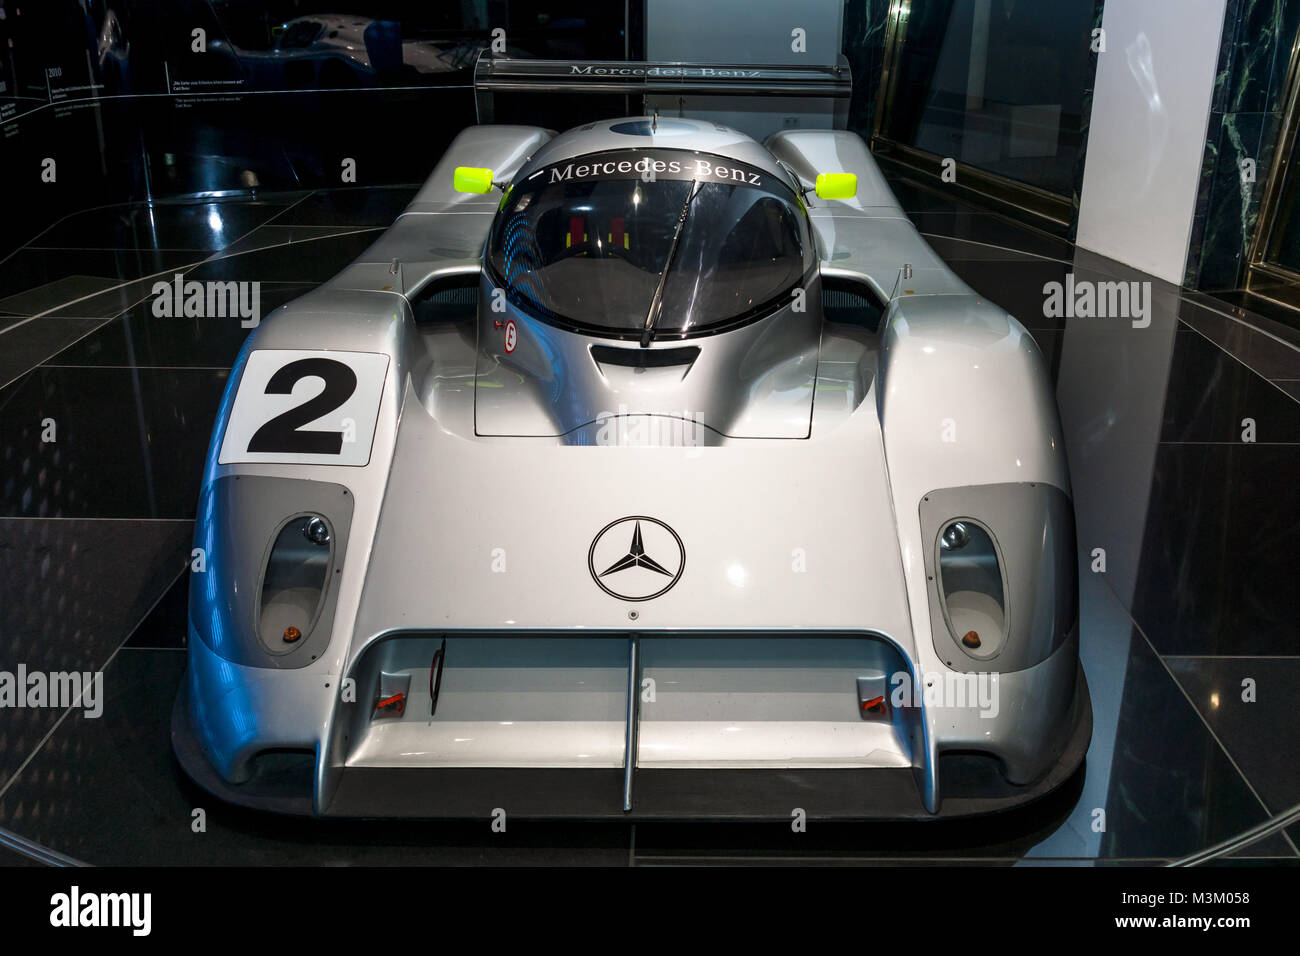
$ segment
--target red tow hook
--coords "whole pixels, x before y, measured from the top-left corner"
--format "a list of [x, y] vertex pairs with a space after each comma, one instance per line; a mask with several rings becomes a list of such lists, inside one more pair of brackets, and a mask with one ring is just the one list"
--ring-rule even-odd
[[400, 714], [404, 711], [404, 693], [397, 693], [378, 702], [374, 708], [378, 711], [390, 707], [394, 707], [396, 712]]
[[867, 700], [864, 700], [861, 704], [861, 710], [867, 712], [884, 713], [884, 695]]

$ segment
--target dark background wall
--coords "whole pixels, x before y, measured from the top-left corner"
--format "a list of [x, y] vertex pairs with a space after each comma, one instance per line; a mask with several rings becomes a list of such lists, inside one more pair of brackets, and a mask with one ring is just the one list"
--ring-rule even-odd
[[[356, 186], [422, 181], [452, 135], [475, 120], [469, 63], [499, 25], [513, 55], [619, 59], [640, 57], [644, 1], [590, 3], [583, 0], [273, 0], [264, 4], [240, 0], [0, 0], [0, 172], [7, 187], [0, 223], [0, 256], [17, 247], [69, 212], [121, 202], [264, 189], [342, 187], [342, 159], [356, 160]], [[1238, 288], [1280, 127], [1287, 65], [1300, 22], [1300, 0], [1229, 0], [1185, 281], [1202, 290]], [[869, 138], [873, 128], [891, 0], [846, 0], [842, 43], [855, 75], [849, 127]], [[376, 61], [366, 70], [326, 52], [306, 53], [287, 65], [269, 55], [282, 24], [322, 11], [377, 25]], [[517, 119], [562, 128], [621, 107], [617, 102], [532, 97], [498, 121]], [[1075, 188], [1082, 165], [1090, 92], [1084, 88]], [[1241, 182], [1242, 158], [1256, 160], [1256, 183]], [[205, 30], [206, 52], [193, 51], [193, 30]], [[46, 158], [56, 162], [53, 182], [41, 179]]]
[[[341, 187], [341, 160], [356, 159], [357, 186], [422, 182], [453, 135], [476, 120], [469, 66], [496, 26], [504, 29], [510, 55], [566, 58], [642, 58], [644, 0], [279, 0], [263, 3], [244, 0], [0, 0], [0, 173], [8, 187], [0, 224], [1, 257], [72, 211], [131, 201], [170, 199], [235, 191]], [[430, 69], [418, 51], [366, 71], [343, 65], [342, 57], [305, 55], [285, 67], [269, 54], [284, 23], [322, 12], [394, 26], [390, 39], [440, 50], [449, 69]], [[871, 136], [891, 0], [845, 0], [843, 47], [855, 75], [850, 128]], [[495, 120], [537, 123], [561, 129], [626, 108], [621, 98], [527, 97], [501, 108]], [[193, 30], [205, 30], [206, 52], [193, 51]], [[54, 182], [42, 181], [42, 162], [56, 160]]]
[[[1256, 227], [1263, 192], [1275, 155], [1285, 103], [1285, 82], [1293, 44], [1300, 29], [1300, 2], [1296, 0], [1228, 0], [1194, 218], [1185, 284], [1203, 290], [1232, 290], [1243, 286], [1247, 252]], [[1256, 175], [1255, 183], [1242, 182], [1241, 159], [1255, 159]]]
[[[342, 187], [342, 160], [356, 160], [356, 186], [422, 181], [451, 137], [475, 120], [470, 71], [476, 51], [489, 42], [493, 26], [506, 29], [509, 52], [515, 55], [623, 59], [628, 48], [625, 4], [568, 0], [468, 0], [449, 2], [306, 0], [254, 3], [237, 0], [45, 0], [37, 4], [0, 0], [0, 171], [7, 188], [0, 222], [0, 255], [11, 251], [69, 212], [126, 201], [215, 194], [237, 190]], [[321, 19], [326, 31], [371, 26], [359, 58], [349, 58], [337, 43], [305, 48], [288, 58], [271, 54], [281, 24], [319, 12], [347, 15], [345, 20]], [[528, 104], [529, 121], [570, 126], [581, 119], [570, 104], [537, 98]], [[205, 51], [192, 50], [196, 28], [205, 31]], [[53, 182], [42, 163], [54, 159]], [[598, 111], [610, 104], [592, 103], [582, 107]]]
[[869, 141], [873, 127], [879, 85], [885, 52], [885, 43], [892, 0], [851, 0], [845, 4], [843, 28], [843, 42], [844, 52], [850, 63], [854, 80], [854, 93], [850, 107], [849, 127]]

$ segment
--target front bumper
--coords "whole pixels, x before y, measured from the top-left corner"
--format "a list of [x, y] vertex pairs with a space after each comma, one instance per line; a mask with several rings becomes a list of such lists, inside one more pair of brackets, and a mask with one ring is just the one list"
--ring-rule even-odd
[[940, 754], [937, 773], [940, 797], [936, 812], [927, 811], [923, 797], [924, 782], [917, 768], [686, 769], [637, 767], [631, 772], [632, 810], [624, 811], [625, 770], [614, 768], [492, 767], [342, 767], [323, 807], [314, 791], [316, 754], [268, 753], [245, 783], [233, 784], [220, 777], [204, 754], [192, 723], [186, 678], [175, 701], [172, 724], [172, 746], [182, 768], [199, 786], [228, 803], [270, 812], [347, 818], [488, 819], [500, 809], [516, 819], [561, 820], [681, 820], [788, 821], [797, 809], [813, 820], [862, 821], [953, 819], [1002, 812], [1040, 800], [1067, 784], [1082, 767], [1091, 736], [1093, 716], [1083, 667], [1077, 666], [1069, 728], [1057, 757], [1037, 779], [1023, 786], [1007, 782], [993, 757], [968, 753]]

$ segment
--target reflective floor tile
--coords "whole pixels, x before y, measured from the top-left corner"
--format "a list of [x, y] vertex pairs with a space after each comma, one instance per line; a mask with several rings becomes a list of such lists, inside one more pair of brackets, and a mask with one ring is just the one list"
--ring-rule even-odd
[[1300, 653], [1300, 588], [1300, 553], [1292, 545], [1300, 531], [1300, 484], [1294, 479], [1300, 468], [1300, 447], [1291, 445], [1217, 445], [1161, 444], [1157, 450], [1142, 535], [1141, 554], [1132, 596], [1134, 617], [1162, 655], [1289, 655]]
[[1269, 334], [1212, 309], [1190, 302], [1182, 308], [1181, 317], [1185, 323], [1228, 352], [1261, 376], [1268, 379], [1300, 379], [1300, 347], [1278, 336]]
[[[146, 250], [23, 249], [6, 259], [0, 269], [0, 310], [32, 315], [62, 307], [67, 314], [76, 317], [112, 317], [117, 311], [105, 312], [102, 307], [91, 310], [89, 297], [98, 294], [106, 302], [105, 291], [117, 285], [168, 271], [202, 258], [201, 254], [182, 251]], [[82, 312], [67, 311], [74, 304], [81, 306]]]
[[1176, 335], [1165, 396], [1161, 440], [1168, 442], [1215, 442], [1241, 444], [1248, 436], [1256, 443], [1300, 442], [1300, 405], [1238, 360], [1195, 331], [1187, 328]]
[[[504, 834], [492, 832], [490, 821], [455, 823], [309, 820], [254, 813], [229, 806], [193, 786], [182, 774], [170, 752], [170, 712], [185, 666], [185, 652], [173, 650], [122, 650], [105, 673], [106, 701], [102, 718], [92, 720], [74, 711], [60, 726], [40, 753], [0, 798], [0, 825], [63, 853], [91, 863], [182, 865], [409, 865], [413, 864], [566, 865], [624, 865], [629, 861], [630, 827], [622, 823], [586, 825], [512, 823]], [[204, 811], [205, 831], [196, 833], [192, 827], [195, 809]]]
[[[34, 319], [0, 332], [0, 388], [6, 385], [96, 329], [105, 320], [93, 319], [62, 319], [56, 320]], [[0, 318], [0, 326], [4, 326], [4, 320]]]
[[[85, 672], [100, 668], [162, 594], [189, 557], [191, 522], [78, 520], [0, 519], [0, 669], [15, 674], [20, 663], [30, 672]], [[37, 747], [62, 711], [47, 706], [38, 708], [0, 708], [0, 786]]]
[[[241, 317], [200, 318], [155, 316], [151, 298], [50, 359], [49, 364], [59, 366], [230, 367], [252, 329], [244, 327]], [[261, 319], [266, 319], [278, 307], [310, 291], [316, 285], [266, 282], [260, 285], [258, 294]]]
[[418, 186], [397, 186], [366, 189], [351, 189], [343, 188], [317, 191], [308, 198], [296, 204], [275, 220], [277, 225], [321, 226], [335, 228], [342, 226], [358, 227], [371, 226], [388, 227], [415, 197]]
[[1170, 657], [1165, 660], [1184, 690], [1274, 815], [1300, 803], [1300, 763], [1296, 759], [1296, 749], [1300, 744], [1300, 658], [1202, 657]]
[[30, 248], [66, 248], [196, 250], [215, 250], [223, 248], [288, 208], [288, 199], [272, 203], [241, 200], [206, 201], [119, 205], [77, 213], [55, 224], [32, 241]]
[[213, 258], [185, 273], [185, 280], [247, 281], [309, 283], [323, 282], [331, 278], [352, 262], [380, 237], [381, 231], [375, 228], [363, 232], [299, 242]]
[[228, 371], [197, 369], [42, 368], [0, 391], [0, 515], [39, 517], [193, 518], [204, 457]]

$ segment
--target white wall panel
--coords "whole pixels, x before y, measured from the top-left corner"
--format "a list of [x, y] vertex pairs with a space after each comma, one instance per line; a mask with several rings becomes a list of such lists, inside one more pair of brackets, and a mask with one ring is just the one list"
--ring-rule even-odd
[[1099, 55], [1086, 158], [1077, 237], [1078, 245], [1175, 283], [1182, 281], [1201, 165], [1226, 0], [1106, 0], [1103, 19], [1107, 50]]

